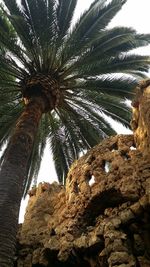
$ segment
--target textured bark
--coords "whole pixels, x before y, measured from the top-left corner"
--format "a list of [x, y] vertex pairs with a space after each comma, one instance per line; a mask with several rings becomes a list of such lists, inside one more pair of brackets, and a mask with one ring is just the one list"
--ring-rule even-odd
[[38, 188], [34, 188], [29, 192], [30, 198], [25, 217], [25, 220], [18, 233], [18, 241], [17, 258], [15, 267], [41, 267], [45, 266], [76, 267], [150, 267], [150, 228], [149, 223], [150, 217], [149, 213], [150, 171], [150, 162], [149, 158], [143, 156], [140, 150], [136, 148], [133, 135], [119, 135], [108, 139], [93, 148], [84, 156], [74, 163], [68, 175], [67, 179], [66, 188], [55, 183], [51, 185], [47, 184], [40, 184]]
[[42, 115], [44, 108], [44, 104], [41, 98], [32, 98], [26, 106], [24, 111], [20, 117], [15, 128], [7, 150], [7, 153], [1, 168], [0, 175], [0, 267], [9, 267], [13, 266], [14, 255], [15, 251], [16, 241], [16, 237], [18, 222], [18, 216], [22, 194], [26, 176], [26, 170], [29, 158], [38, 126], [39, 121]]

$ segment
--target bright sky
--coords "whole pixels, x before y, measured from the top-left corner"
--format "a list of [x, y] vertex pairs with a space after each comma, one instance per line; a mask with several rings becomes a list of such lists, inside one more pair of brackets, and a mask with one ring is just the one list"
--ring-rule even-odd
[[[149, 15], [150, 7], [150, 0], [128, 0], [126, 4], [123, 7], [123, 8], [113, 20], [110, 25], [110, 27], [117, 26], [125, 26], [132, 27], [141, 33], [150, 33], [150, 13]], [[54, 167], [48, 146], [47, 147], [45, 151], [38, 178], [38, 182], [46, 181], [51, 182], [52, 182], [57, 179]], [[74, 22], [76, 20], [85, 9], [89, 7], [89, 5], [94, 1], [92, 0], [78, 0], [78, 2], [74, 18]], [[22, 203], [20, 217], [20, 223], [23, 219], [24, 210], [27, 200], [26, 201]], [[150, 54], [150, 44], [149, 47], [145, 48], [140, 51], [141, 53]], [[126, 130], [124, 128], [117, 125], [117, 130], [119, 129], [118, 133], [126, 133]]]

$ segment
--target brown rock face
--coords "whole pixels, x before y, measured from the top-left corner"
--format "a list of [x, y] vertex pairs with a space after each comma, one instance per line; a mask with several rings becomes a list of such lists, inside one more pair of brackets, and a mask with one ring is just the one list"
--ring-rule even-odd
[[143, 81], [142, 81], [138, 87], [136, 89], [137, 93], [136, 94], [136, 103], [138, 103], [138, 105], [133, 106], [133, 117], [131, 123], [132, 128], [134, 132], [134, 136], [137, 147], [145, 154], [143, 155], [149, 154], [150, 150], [150, 79], [148, 79]]
[[51, 267], [110, 267], [146, 267], [150, 266], [150, 217], [149, 213], [150, 191], [150, 160], [142, 154], [140, 150], [136, 149], [133, 135], [120, 135], [109, 138], [93, 148], [89, 152], [74, 163], [68, 174], [66, 188], [55, 183], [50, 185], [46, 183], [42, 184], [30, 191], [30, 198], [25, 217], [25, 220], [18, 233], [18, 244], [15, 267], [40, 267], [44, 266]]

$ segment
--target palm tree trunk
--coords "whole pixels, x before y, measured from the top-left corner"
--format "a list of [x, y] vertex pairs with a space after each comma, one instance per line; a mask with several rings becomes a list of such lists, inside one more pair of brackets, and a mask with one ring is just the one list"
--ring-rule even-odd
[[44, 102], [42, 98], [38, 97], [39, 98], [35, 97], [30, 100], [26, 106], [17, 123], [8, 147], [7, 151], [6, 156], [2, 165], [0, 173], [0, 267], [12, 267], [13, 265], [14, 256], [16, 243], [16, 235], [18, 223], [18, 217], [21, 199], [25, 182], [26, 174], [26, 170], [29, 158], [38, 127], [39, 122], [44, 111]]

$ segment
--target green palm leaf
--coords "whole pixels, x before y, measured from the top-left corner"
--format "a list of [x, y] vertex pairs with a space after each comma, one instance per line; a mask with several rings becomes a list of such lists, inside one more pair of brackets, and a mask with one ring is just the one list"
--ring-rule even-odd
[[74, 12], [77, 2], [77, 0], [58, 0], [58, 3], [56, 11], [57, 15], [57, 22], [58, 32], [59, 42], [66, 36], [71, 25], [71, 23]]
[[95, 0], [91, 5], [87, 11], [85, 11], [79, 20], [74, 27], [74, 28], [67, 41], [64, 49], [64, 51], [65, 49], [63, 57], [65, 61], [66, 60], [71, 57], [75, 55], [80, 54], [81, 52], [82, 47], [87, 48], [88, 48], [91, 43], [91, 40], [94, 40], [97, 36], [100, 31], [104, 29], [126, 1], [122, 0], [121, 1], [115, 0], [114, 0], [109, 3], [103, 0]]
[[[122, 27], [108, 28], [109, 24], [113, 18], [126, 2], [126, 0], [95, 0], [88, 9], [80, 17], [73, 27], [71, 24], [77, 0], [22, 0], [20, 4], [15, 0], [3, 0], [0, 10], [2, 15], [0, 19], [0, 113], [0, 148], [9, 141], [19, 117], [30, 98], [37, 96], [42, 96], [47, 106], [52, 105], [51, 109], [47, 108], [41, 119], [28, 163], [26, 179], [24, 183], [25, 193], [27, 192], [32, 180], [36, 181], [37, 176], [46, 143], [49, 143], [59, 181], [64, 183], [69, 168], [73, 161], [82, 153], [96, 144], [101, 140], [115, 132], [106, 118], [110, 117], [129, 127], [130, 111], [125, 104], [125, 98], [131, 99], [134, 95], [133, 89], [141, 78], [146, 78], [150, 63], [150, 57], [133, 54], [132, 49], [147, 46], [150, 42], [150, 34], [139, 34], [131, 28]], [[3, 163], [7, 149], [1, 159]]]

